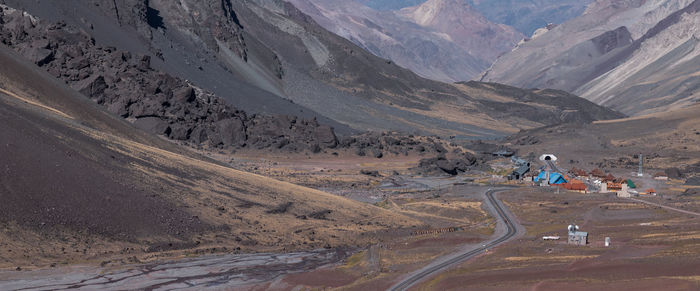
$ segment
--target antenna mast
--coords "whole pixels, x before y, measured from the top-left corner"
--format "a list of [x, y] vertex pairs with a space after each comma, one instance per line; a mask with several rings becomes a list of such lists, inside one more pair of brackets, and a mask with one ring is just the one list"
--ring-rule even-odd
[[639, 156], [639, 168], [637, 176], [639, 177], [643, 177], [643, 156], [641, 153]]

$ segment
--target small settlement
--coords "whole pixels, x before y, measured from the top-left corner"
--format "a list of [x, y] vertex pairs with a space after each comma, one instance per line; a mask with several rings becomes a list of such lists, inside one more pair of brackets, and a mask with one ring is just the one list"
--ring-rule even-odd
[[[637, 185], [631, 178], [618, 177], [599, 168], [595, 168], [590, 171], [584, 169], [573, 167], [568, 172], [557, 168], [554, 163], [555, 160], [544, 160], [547, 158], [553, 157], [553, 155], [543, 155], [542, 159], [544, 166], [533, 172], [531, 163], [514, 155], [510, 157], [515, 169], [507, 176], [508, 180], [531, 182], [535, 185], [544, 186], [554, 186], [559, 187], [564, 190], [582, 193], [614, 193], [621, 198], [625, 198], [642, 195], [657, 195], [657, 192], [652, 188], [642, 191], [637, 191]], [[667, 181], [669, 178], [666, 173], [660, 172], [653, 175], [653, 180]], [[493, 153], [494, 155], [503, 156], [510, 155], [512, 152], [503, 151]]]
[[[545, 154], [539, 157], [542, 165], [537, 171], [529, 161], [518, 157], [509, 151], [502, 150], [491, 154], [500, 157], [510, 157], [513, 166], [512, 171], [506, 178], [510, 181], [516, 181], [516, 183], [530, 183], [534, 185], [545, 187], [558, 187], [557, 193], [561, 189], [571, 192], [586, 193], [613, 193], [620, 198], [628, 198], [634, 196], [647, 195], [658, 196], [657, 190], [650, 187], [645, 190], [637, 189], [641, 185], [647, 187], [654, 185], [658, 186], [659, 181], [668, 181], [670, 176], [675, 177], [681, 175], [665, 172], [659, 172], [652, 175], [644, 175], [641, 164], [638, 172], [630, 174], [637, 180], [636, 184], [631, 178], [617, 177], [611, 173], [599, 168], [595, 168], [589, 171], [581, 168], [573, 167], [567, 171], [559, 168], [556, 163], [557, 157], [551, 154]], [[588, 244], [589, 234], [580, 230], [575, 224], [571, 224], [568, 229], [567, 245], [584, 246]], [[553, 241], [560, 240], [560, 235], [544, 235], [542, 239], [546, 241]], [[605, 247], [610, 246], [610, 237], [605, 237]]]

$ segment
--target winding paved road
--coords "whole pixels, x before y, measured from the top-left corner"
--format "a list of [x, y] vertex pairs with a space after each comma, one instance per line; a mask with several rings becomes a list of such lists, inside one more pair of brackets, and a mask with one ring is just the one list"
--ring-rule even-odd
[[427, 278], [478, 255], [489, 249], [504, 243], [516, 237], [516, 235], [524, 234], [524, 228], [519, 224], [512, 214], [493, 194], [509, 189], [489, 189], [485, 194], [486, 198], [485, 200], [491, 209], [495, 211], [496, 217], [499, 225], [505, 226], [505, 232], [499, 236], [476, 247], [469, 247], [437, 259], [430, 264], [410, 274], [401, 281], [390, 288], [391, 291], [400, 290], [406, 290], [421, 281]]

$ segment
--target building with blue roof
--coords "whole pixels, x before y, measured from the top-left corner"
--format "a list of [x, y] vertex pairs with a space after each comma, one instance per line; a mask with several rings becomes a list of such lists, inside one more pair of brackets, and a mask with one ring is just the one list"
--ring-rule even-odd
[[[549, 184], [552, 185], [556, 185], [568, 183], [568, 182], [561, 173], [553, 172], [549, 174]], [[546, 177], [546, 171], [541, 171], [539, 175], [534, 179], [535, 182], [539, 182], [545, 179]]]

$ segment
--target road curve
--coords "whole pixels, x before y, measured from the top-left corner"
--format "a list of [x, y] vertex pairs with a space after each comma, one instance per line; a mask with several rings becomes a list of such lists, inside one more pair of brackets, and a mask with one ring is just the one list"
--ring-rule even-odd
[[406, 290], [417, 283], [451, 267], [484, 252], [488, 249], [504, 243], [515, 237], [523, 229], [517, 223], [515, 219], [509, 211], [505, 210], [505, 206], [500, 201], [494, 197], [494, 194], [509, 189], [489, 189], [485, 194], [487, 203], [495, 210], [497, 219], [500, 223], [504, 223], [507, 231], [501, 236], [484, 243], [479, 247], [470, 250], [457, 252], [437, 259], [427, 266], [412, 273], [401, 281], [396, 284], [389, 289], [393, 291]]

